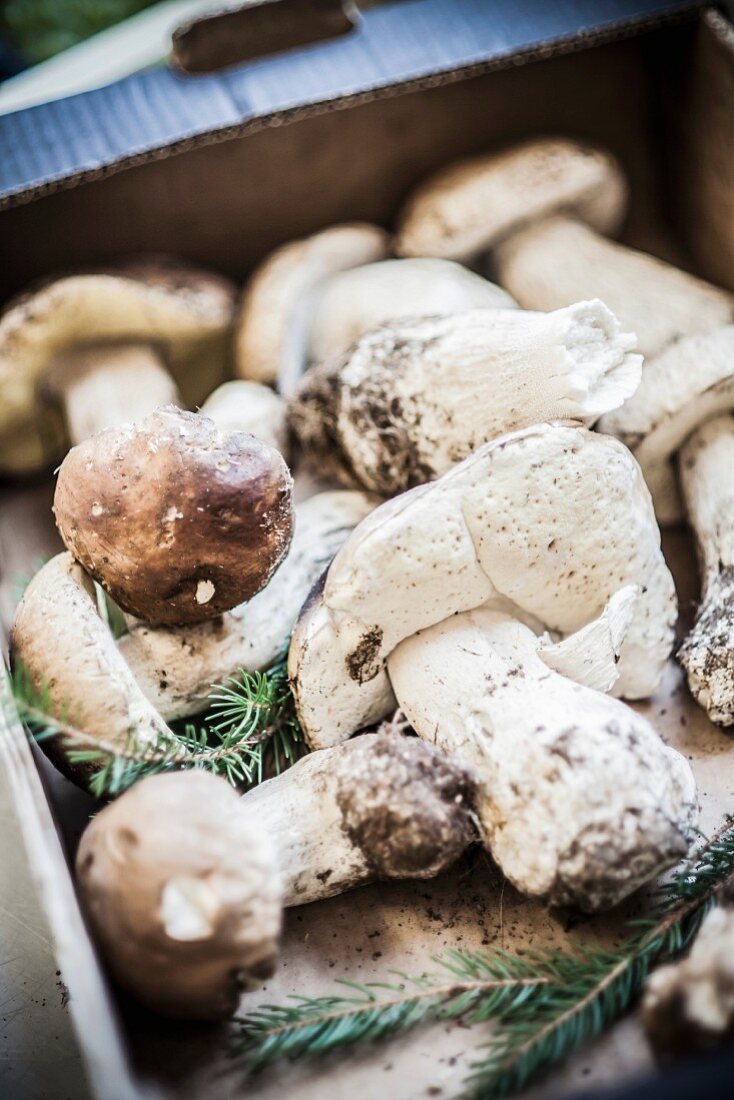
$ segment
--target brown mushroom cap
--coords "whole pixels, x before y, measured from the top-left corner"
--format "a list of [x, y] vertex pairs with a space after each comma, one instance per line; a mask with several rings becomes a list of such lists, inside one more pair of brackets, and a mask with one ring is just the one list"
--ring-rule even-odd
[[144, 257], [110, 269], [63, 274], [33, 287], [9, 303], [0, 315], [0, 471], [21, 473], [41, 468], [63, 452], [64, 431], [60, 411], [44, 392], [43, 377], [53, 369], [57, 357], [73, 348], [144, 341], [156, 346], [172, 375], [186, 404], [197, 405], [226, 375], [236, 290], [228, 280], [168, 257]]
[[209, 418], [170, 407], [158, 410], [135, 425], [109, 429], [72, 448], [60, 468], [54, 502], [56, 522], [67, 548], [123, 609], [151, 623], [175, 624], [208, 620], [251, 598], [265, 586], [289, 550], [293, 527], [290, 474], [282, 457], [274, 448], [244, 432], [221, 432]]
[[235, 1011], [241, 990], [268, 977], [273, 971], [281, 922], [282, 900], [275, 854], [266, 832], [225, 780], [200, 771], [184, 771], [145, 778], [96, 816], [83, 834], [76, 859], [77, 879], [85, 910], [106, 960], [119, 984], [153, 1010], [178, 1018], [219, 1019]]

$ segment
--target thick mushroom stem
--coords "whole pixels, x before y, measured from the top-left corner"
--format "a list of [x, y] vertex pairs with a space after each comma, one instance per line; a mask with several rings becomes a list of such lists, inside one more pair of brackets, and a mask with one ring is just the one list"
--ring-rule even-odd
[[235, 1011], [242, 990], [258, 986], [273, 973], [282, 919], [282, 897], [275, 853], [267, 831], [224, 780], [194, 769], [145, 778], [94, 817], [82, 837], [76, 860], [77, 881], [84, 907], [101, 951], [118, 983], [151, 1009], [176, 1018], [221, 1019]]
[[318, 469], [331, 469], [344, 482], [389, 495], [440, 476], [480, 445], [508, 431], [552, 419], [570, 419], [590, 425], [604, 412], [621, 405], [638, 387], [643, 359], [634, 353], [635, 336], [622, 332], [616, 319], [602, 302], [591, 300], [549, 314], [497, 309], [472, 310], [455, 315], [387, 325], [362, 337], [341, 360], [328, 361], [308, 372], [289, 410], [291, 424]]
[[[156, 350], [150, 345], [138, 343], [82, 347], [62, 353], [55, 362], [49, 383], [61, 399], [70, 442], [75, 445], [108, 427], [117, 427], [143, 418], [159, 407], [180, 402], [175, 383]], [[59, 381], [54, 384], [54, 374]]]
[[[90, 738], [124, 750], [159, 747], [167, 750], [177, 744], [163, 719], [141, 691], [117, 647], [107, 624], [99, 615], [93, 582], [69, 553], [62, 553], [51, 560], [35, 575], [18, 606], [11, 634], [10, 646], [13, 665], [24, 669], [34, 689], [48, 699], [53, 714], [81, 731]], [[74, 778], [85, 779], [87, 769], [70, 765], [66, 756], [63, 735], [42, 742], [45, 750], [64, 772]]]
[[430, 878], [450, 866], [475, 839], [474, 813], [475, 780], [471, 769], [414, 738], [386, 733], [375, 735], [366, 734], [338, 746], [306, 756], [291, 769], [248, 792], [242, 800], [275, 844], [283, 883], [286, 907], [329, 897], [375, 879]]
[[680, 481], [689, 522], [695, 534], [702, 579], [702, 595], [694, 625], [679, 651], [679, 657], [686, 671], [691, 692], [708, 713], [711, 720], [723, 726], [734, 726], [734, 491], [731, 485], [731, 472], [734, 467], [734, 415], [725, 415], [707, 422], [692, 435], [679, 453]]
[[255, 672], [271, 666], [283, 651], [300, 610], [314, 584], [354, 527], [375, 507], [377, 500], [361, 492], [336, 491], [317, 494], [296, 508], [295, 532], [289, 553], [268, 586], [251, 599], [213, 621], [177, 627], [155, 627], [133, 620], [128, 634], [119, 639], [118, 648], [141, 691], [167, 720], [189, 716], [203, 709], [213, 684], [244, 670]]
[[525, 309], [554, 310], [583, 298], [598, 297], [613, 311], [625, 328], [637, 335], [640, 350], [647, 358], [656, 355], [680, 337], [707, 330], [731, 320], [734, 313], [734, 300], [730, 294], [645, 253], [614, 243], [577, 219], [559, 214], [524, 229], [497, 246], [492, 255], [492, 264], [499, 280]]
[[522, 893], [547, 898], [551, 904], [571, 904], [590, 911], [613, 905], [685, 853], [695, 808], [695, 784], [684, 757], [666, 747], [647, 721], [621, 702], [569, 680], [550, 670], [538, 654], [538, 639], [529, 628], [503, 612], [481, 609], [455, 616], [404, 641], [388, 658], [388, 670], [397, 700], [418, 735], [469, 764], [479, 776], [480, 794], [477, 809], [482, 834], [502, 870]]

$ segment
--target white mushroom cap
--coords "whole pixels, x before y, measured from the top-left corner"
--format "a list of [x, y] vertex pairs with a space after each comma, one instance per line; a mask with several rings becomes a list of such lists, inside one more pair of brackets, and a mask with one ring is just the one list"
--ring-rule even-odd
[[[171, 743], [173, 737], [161, 716], [144, 695], [117, 647], [107, 624], [99, 615], [93, 582], [69, 553], [61, 553], [46, 563], [31, 581], [17, 609], [11, 635], [10, 647], [14, 667], [23, 667], [36, 691], [47, 696], [54, 713], [93, 738], [123, 748], [129, 748], [132, 740], [137, 748]], [[85, 779], [86, 768], [68, 765], [62, 737], [41, 741], [43, 748], [63, 771], [75, 779]]]
[[556, 904], [573, 904], [591, 910], [611, 906], [685, 853], [696, 806], [694, 779], [686, 759], [665, 745], [646, 719], [621, 702], [551, 672], [537, 654], [539, 639], [524, 625], [504, 613], [480, 609], [454, 616], [407, 639], [389, 655], [388, 670], [400, 706], [418, 735], [469, 764], [479, 777], [480, 793], [477, 808], [481, 831], [498, 865], [520, 891]]
[[706, 420], [734, 407], [734, 325], [723, 325], [708, 332], [684, 337], [645, 365], [639, 389], [622, 407], [605, 415], [598, 424], [601, 430], [617, 436], [632, 449], [640, 464], [653, 497], [658, 521], [665, 524], [674, 522], [681, 517], [681, 505], [672, 458], [690, 434]]
[[234, 307], [234, 289], [227, 280], [164, 258], [129, 263], [119, 269], [61, 276], [11, 302], [0, 317], [0, 469], [22, 472], [40, 467], [58, 453], [63, 437], [57, 412], [42, 401], [39, 382], [46, 371], [52, 369], [55, 357], [81, 346], [145, 341], [158, 346], [187, 404], [195, 404], [224, 376]]
[[364, 735], [322, 752], [311, 753], [280, 775], [250, 790], [242, 800], [274, 841], [284, 886], [285, 906], [297, 905], [329, 897], [374, 879], [431, 878], [452, 864], [476, 836], [473, 813], [476, 780], [470, 769], [415, 738], [385, 733]]
[[275, 852], [265, 827], [224, 780], [199, 771], [186, 771], [145, 778], [94, 817], [83, 835], [76, 858], [77, 879], [84, 907], [104, 956], [119, 984], [153, 1010], [178, 1018], [217, 1019], [230, 1015], [236, 1008], [241, 990], [262, 983], [273, 971], [281, 924], [282, 894]]
[[316, 302], [309, 328], [308, 358], [313, 362], [320, 362], [342, 354], [365, 333], [389, 322], [422, 317], [437, 317], [474, 309], [513, 308], [516, 304], [509, 294], [488, 280], [456, 263], [434, 258], [387, 260], [368, 264], [331, 277], [324, 285]]
[[599, 297], [613, 311], [624, 328], [636, 334], [640, 351], [647, 357], [656, 355], [681, 336], [703, 331], [731, 320], [734, 315], [734, 296], [648, 254], [608, 241], [579, 220], [560, 215], [524, 229], [498, 247], [493, 257], [493, 271], [524, 308], [542, 310], [558, 309], [582, 298]]
[[243, 431], [254, 435], [277, 450], [287, 459], [289, 450], [285, 403], [282, 398], [269, 387], [252, 381], [236, 380], [224, 383], [212, 392], [200, 407], [200, 412], [214, 421], [222, 431]]
[[352, 223], [333, 226], [307, 238], [285, 244], [265, 259], [252, 275], [246, 287], [235, 335], [235, 373], [242, 378], [275, 385], [287, 392], [302, 371], [307, 329], [315, 295], [325, 279], [336, 273], [381, 259], [388, 254], [388, 236], [384, 230], [366, 223]]
[[[615, 233], [623, 219], [628, 191], [620, 167], [610, 154], [566, 139], [548, 138], [533, 140], [510, 149], [461, 161], [442, 169], [419, 186], [408, 199], [399, 219], [396, 252], [404, 256], [433, 256], [466, 261], [526, 226], [561, 211], [574, 214], [603, 233]], [[575, 298], [589, 296], [584, 292]]]
[[374, 508], [378, 500], [360, 492], [335, 491], [317, 494], [296, 508], [295, 534], [287, 557], [267, 587], [249, 601], [229, 611], [216, 620], [185, 627], [153, 627], [141, 622], [132, 622], [129, 633], [119, 639], [118, 648], [140, 689], [167, 720], [189, 716], [202, 709], [213, 685], [243, 669], [254, 672], [270, 667], [282, 652], [300, 610], [311, 589], [355, 525]]
[[294, 630], [288, 663], [302, 726], [311, 745], [320, 747], [337, 742], [385, 714], [394, 699], [384, 669], [385, 658], [405, 638], [459, 611], [478, 607], [499, 594], [561, 636], [573, 632], [601, 613], [606, 602], [621, 587], [632, 583], [641, 589], [620, 655], [616, 693], [633, 699], [655, 691], [672, 646], [676, 607], [673, 581], [660, 551], [660, 535], [640, 470], [630, 452], [616, 440], [578, 428], [543, 424], [506, 436], [484, 446], [438, 480], [382, 504], [357, 527], [333, 561], [320, 592], [314, 591]]
[[363, 336], [342, 360], [332, 361], [308, 371], [289, 409], [289, 420], [306, 453], [318, 470], [333, 470], [343, 481], [389, 495], [440, 476], [482, 444], [506, 432], [547, 420], [572, 419], [591, 425], [602, 412], [619, 406], [638, 387], [643, 359], [634, 353], [635, 336], [621, 332], [618, 322], [602, 302], [590, 300], [550, 314], [485, 309], [388, 325]]

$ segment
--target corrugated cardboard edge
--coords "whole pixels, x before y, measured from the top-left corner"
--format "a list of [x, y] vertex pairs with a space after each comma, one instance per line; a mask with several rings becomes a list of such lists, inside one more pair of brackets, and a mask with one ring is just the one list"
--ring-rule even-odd
[[524, 66], [538, 61], [579, 52], [597, 46], [633, 38], [659, 28], [691, 22], [700, 17], [706, 6], [698, 2], [669, 13], [642, 16], [632, 20], [626, 19], [597, 31], [576, 33], [495, 58], [377, 88], [372, 88], [335, 99], [320, 101], [262, 116], [179, 140], [125, 157], [111, 163], [47, 181], [32, 187], [9, 192], [0, 199], [0, 211], [28, 204], [44, 196], [99, 180], [129, 169], [210, 145], [223, 143], [270, 128], [291, 124], [304, 118], [350, 109], [358, 105], [455, 83], [496, 71]]
[[92, 1092], [102, 1100], [156, 1100], [156, 1095], [134, 1083], [124, 1049], [114, 1007], [88, 936], [60, 840], [26, 735], [18, 717], [10, 689], [7, 671], [4, 666], [0, 670], [0, 766], [6, 770], [14, 796], [15, 808], [31, 871], [53, 938], [56, 959], [70, 994], [69, 1008]]

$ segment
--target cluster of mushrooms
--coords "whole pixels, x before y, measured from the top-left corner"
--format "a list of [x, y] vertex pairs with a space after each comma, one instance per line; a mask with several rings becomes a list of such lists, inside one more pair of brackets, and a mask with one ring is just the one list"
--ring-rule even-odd
[[[367, 223], [335, 226], [280, 248], [254, 271], [240, 304], [226, 280], [160, 260], [59, 278], [10, 306], [0, 322], [0, 469], [17, 474], [42, 467], [72, 445], [59, 470], [54, 509], [66, 550], [41, 568], [22, 599], [12, 633], [12, 657], [80, 729], [108, 745], [174, 744], [169, 722], [201, 712], [213, 682], [270, 666], [290, 636], [288, 669], [298, 717], [311, 753], [284, 773], [241, 795], [220, 779], [186, 767], [144, 779], [93, 818], [77, 851], [78, 886], [98, 941], [118, 981], [150, 1007], [175, 1016], [221, 1018], [274, 967], [283, 908], [332, 895], [373, 878], [434, 876], [474, 843], [484, 844], [508, 879], [526, 895], [591, 911], [612, 906], [686, 853], [698, 805], [690, 765], [627, 703], [655, 693], [673, 647], [677, 608], [673, 581], [661, 551], [659, 525], [687, 516], [699, 546], [704, 588], [696, 623], [680, 652], [692, 692], [716, 723], [734, 725], [734, 502], [727, 487], [734, 435], [734, 297], [612, 239], [626, 214], [626, 179], [610, 154], [565, 140], [544, 139], [447, 167], [418, 187], [401, 212], [395, 237]], [[125, 613], [126, 632], [115, 638], [99, 608], [100, 589]], [[84, 783], [59, 740], [45, 744], [60, 768]], [[225, 379], [233, 328], [235, 381]]]

